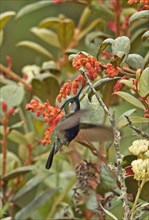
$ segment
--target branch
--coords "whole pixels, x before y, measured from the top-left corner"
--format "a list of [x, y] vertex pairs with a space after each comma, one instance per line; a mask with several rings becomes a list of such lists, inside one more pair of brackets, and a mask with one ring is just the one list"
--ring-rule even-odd
[[19, 76], [8, 68], [1, 64], [0, 65], [0, 71], [5, 73], [5, 74], [8, 78], [12, 78], [14, 80], [18, 82], [21, 82], [24, 86], [26, 90], [31, 91], [32, 89], [31, 85], [25, 82], [27, 81], [24, 80]]
[[145, 138], [149, 139], [149, 135], [144, 132], [140, 129], [138, 128], [134, 125], [132, 123], [128, 116], [125, 115], [125, 119], [126, 118], [128, 122], [128, 126], [131, 128], [138, 134]]
[[116, 126], [115, 121], [114, 113], [113, 116], [109, 111], [107, 107], [96, 91], [88, 77], [86, 75], [83, 68], [79, 71], [81, 71], [81, 73], [84, 77], [85, 78], [88, 85], [93, 92], [97, 99], [99, 103], [105, 112], [105, 113], [108, 117], [113, 129], [114, 137], [114, 142], [115, 152], [117, 167], [119, 176], [118, 174], [118, 176], [121, 188], [121, 197], [123, 201], [124, 213], [124, 220], [128, 220], [130, 215], [130, 208], [128, 203], [127, 194], [127, 189], [125, 183], [125, 178], [124, 171], [121, 164], [122, 162], [122, 157], [120, 153], [120, 133]]

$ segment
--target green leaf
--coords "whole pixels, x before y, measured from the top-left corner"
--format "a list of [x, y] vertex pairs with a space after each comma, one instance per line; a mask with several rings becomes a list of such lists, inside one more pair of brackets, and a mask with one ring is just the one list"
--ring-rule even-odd
[[0, 47], [1, 47], [3, 42], [4, 34], [3, 30], [0, 30]]
[[7, 103], [8, 107], [8, 108], [20, 105], [22, 103], [24, 96], [25, 93], [24, 90], [23, 86], [15, 84], [10, 84], [3, 86], [1, 89], [1, 99], [3, 100]]
[[49, 17], [51, 18], [47, 18], [41, 21], [38, 25], [39, 28], [43, 28], [52, 29], [58, 30], [57, 29], [60, 23], [60, 18], [54, 17]]
[[105, 33], [100, 31], [93, 31], [89, 33], [88, 33], [85, 39], [86, 46], [87, 45], [89, 45], [94, 43], [96, 39], [102, 39], [103, 40], [109, 37], [110, 36]]
[[147, 67], [142, 73], [140, 78], [139, 81], [138, 85], [140, 94], [145, 97], [145, 96], [149, 95], [149, 67]]
[[146, 28], [141, 28], [143, 27], [139, 28], [133, 33], [133, 34], [131, 38], [131, 50], [135, 51], [136, 49], [137, 47], [138, 49], [138, 45], [142, 42], [140, 42], [140, 39], [142, 35], [146, 30]]
[[[120, 80], [120, 77], [117, 77], [113, 78], [107, 78], [101, 79], [94, 83], [93, 86], [94, 87], [96, 91], [98, 91], [106, 84], [110, 82], [117, 81], [119, 78]], [[89, 90], [88, 94], [88, 98], [91, 103], [92, 96], [94, 95], [94, 94], [92, 90]]]
[[28, 140], [27, 139], [24, 135], [25, 134], [23, 134], [19, 131], [15, 130], [14, 128], [12, 131], [10, 127], [11, 132], [8, 134], [8, 138], [12, 141], [18, 144], [23, 144], [27, 145], [28, 144]]
[[55, 47], [60, 48], [60, 46], [57, 35], [52, 31], [44, 28], [33, 27], [32, 29], [31, 27], [31, 32], [44, 41], [50, 45], [54, 46]]
[[113, 189], [117, 188], [117, 181], [116, 177], [112, 172], [108, 166], [103, 163], [102, 162], [101, 169], [100, 178], [100, 182], [97, 187], [97, 192], [102, 195], [103, 195], [107, 192], [111, 191]]
[[50, 0], [46, 1], [48, 0], [41, 0], [43, 1], [39, 1], [25, 6], [26, 7], [21, 8], [19, 12], [17, 13], [16, 18], [17, 19], [18, 19], [25, 15], [34, 11], [43, 8], [41, 7], [46, 7], [50, 6], [52, 1]]
[[127, 56], [130, 50], [130, 40], [129, 38], [125, 36], [122, 36], [117, 38], [113, 41], [112, 46], [112, 50], [113, 54], [117, 55], [118, 52], [123, 52], [125, 54], [125, 58]]
[[1, 13], [0, 16], [0, 30], [4, 30], [3, 29], [6, 25], [12, 16], [15, 16], [16, 13], [13, 11], [6, 11], [8, 12]]
[[10, 130], [22, 127], [22, 126], [25, 122], [23, 121], [25, 120], [18, 122], [10, 126], [9, 130]]
[[118, 220], [118, 218], [111, 212], [106, 209], [100, 204], [101, 207], [105, 213], [113, 219], [116, 220]]
[[122, 164], [123, 168], [130, 166], [131, 166], [132, 161], [137, 159], [137, 156], [135, 155], [127, 155], [123, 157], [123, 159]]
[[32, 81], [33, 93], [36, 95], [43, 101], [49, 100], [51, 104], [55, 105], [55, 100], [59, 92], [60, 87], [58, 81], [53, 75], [48, 73], [44, 73], [39, 75], [35, 78]]
[[[133, 176], [128, 176], [127, 178], [126, 176], [125, 183], [126, 181], [127, 191], [128, 193], [132, 193], [135, 197], [136, 195], [138, 190], [138, 186], [139, 184], [137, 180], [135, 180]], [[147, 201], [148, 201], [149, 189], [149, 181], [145, 183], [141, 192], [140, 197], [142, 200]]]
[[120, 128], [124, 127], [126, 124], [124, 123], [126, 119], [125, 116], [129, 116], [135, 112], [136, 110], [137, 109], [132, 109], [130, 110], [129, 110], [123, 113], [117, 120], [117, 127]]
[[134, 83], [133, 85], [133, 80], [135, 79], [131, 78], [128, 80], [124, 79], [120, 80], [120, 84], [121, 83], [125, 85], [131, 89], [134, 89], [135, 87]]
[[98, 18], [98, 19], [93, 20], [87, 27], [88, 28], [86, 28], [80, 32], [80, 33], [77, 38], [80, 40], [88, 33], [93, 29], [96, 27], [101, 28], [99, 29], [103, 29], [104, 23], [104, 21], [103, 20]]
[[29, 143], [26, 144], [22, 144], [24, 143], [19, 144], [18, 149], [18, 154], [20, 158], [24, 161], [29, 157], [29, 153], [27, 149], [26, 151], [27, 145], [27, 144], [34, 145], [36, 140], [35, 139], [35, 133], [33, 132], [28, 132], [30, 133], [26, 133], [24, 136], [24, 137], [27, 141]]
[[99, 4], [98, 1], [92, 1], [91, 5], [90, 6], [90, 7], [92, 11], [97, 13], [98, 17], [100, 14], [100, 18], [101, 17], [105, 20], [107, 21], [115, 19], [114, 18], [114, 13], [109, 7], [108, 8], [106, 4]]
[[[17, 155], [16, 156], [13, 152], [7, 151], [7, 156], [6, 165], [7, 163], [6, 170], [6, 175], [11, 172], [18, 167], [21, 166], [21, 162]], [[0, 157], [0, 161], [2, 162], [3, 155], [1, 152]], [[0, 174], [1, 176], [2, 169], [0, 169]]]
[[40, 208], [43, 204], [47, 203], [55, 193], [58, 190], [51, 189], [49, 190], [44, 191], [44, 193], [40, 194], [41, 195], [35, 197], [29, 204], [16, 213], [15, 218], [15, 220], [25, 220], [29, 218], [33, 212]]
[[[134, 124], [136, 124], [149, 123], [149, 119], [147, 118], [142, 117], [138, 116], [129, 116], [130, 121]], [[120, 128], [121, 128], [127, 125], [128, 123], [127, 119], [125, 117], [123, 118], [119, 121], [117, 123], [117, 127]]]
[[46, 61], [48, 62], [44, 62], [42, 65], [41, 70], [42, 73], [51, 73], [55, 75], [62, 73], [61, 72], [60, 68], [58, 67], [55, 61]]
[[25, 194], [32, 190], [32, 189], [40, 184], [41, 184], [41, 182], [50, 174], [41, 174], [39, 175], [34, 177], [29, 180], [18, 192], [14, 195], [13, 200], [14, 201], [18, 200], [20, 197], [24, 196], [24, 194]]
[[149, 40], [149, 31], [147, 31], [143, 34], [142, 39], [143, 41], [148, 40]]
[[6, 174], [3, 178], [4, 181], [8, 181], [8, 180], [12, 179], [21, 175], [23, 175], [29, 172], [33, 171], [34, 167], [35, 166], [23, 166], [25, 167], [21, 167], [17, 168], [9, 173]]
[[69, 19], [62, 19], [59, 24], [58, 26], [57, 33], [59, 41], [62, 47], [65, 49], [67, 48], [72, 40], [74, 33], [74, 24], [73, 20]]
[[22, 135], [22, 133], [18, 131], [13, 129], [8, 136], [9, 139], [19, 144], [28, 144], [28, 140], [27, 139], [24, 135], [23, 133]]
[[20, 47], [21, 46], [30, 48], [44, 55], [50, 59], [54, 59], [53, 55], [47, 50], [45, 48], [38, 44], [30, 41], [22, 41], [16, 44], [18, 45], [15, 46]]
[[7, 201], [4, 205], [3, 203], [3, 207], [1, 207], [0, 214], [0, 219], [3, 220], [10, 220], [13, 218], [9, 217], [3, 218], [3, 217], [8, 211], [10, 205]]
[[145, 106], [137, 99], [133, 96], [128, 93], [120, 91], [118, 92], [113, 93], [119, 96], [125, 100], [138, 108], [140, 108], [144, 110], [145, 110]]
[[99, 56], [107, 46], [112, 45], [114, 41], [112, 38], [108, 38], [102, 42], [99, 46], [97, 52], [97, 59]]
[[126, 7], [128, 8], [123, 8], [122, 13], [122, 15], [126, 16], [130, 16], [136, 12], [136, 9], [131, 7]]
[[149, 11], [147, 10], [142, 10], [144, 11], [140, 11], [135, 13], [131, 16], [129, 20], [129, 24], [131, 24], [135, 21], [139, 19], [148, 19], [149, 21]]
[[142, 56], [138, 54], [129, 54], [126, 61], [125, 61], [129, 66], [131, 68], [135, 70], [139, 69], [143, 69], [145, 64], [145, 62]]
[[91, 9], [89, 7], [85, 7], [82, 13], [78, 23], [78, 28], [81, 29], [82, 29], [82, 28], [86, 22], [89, 17], [91, 13]]

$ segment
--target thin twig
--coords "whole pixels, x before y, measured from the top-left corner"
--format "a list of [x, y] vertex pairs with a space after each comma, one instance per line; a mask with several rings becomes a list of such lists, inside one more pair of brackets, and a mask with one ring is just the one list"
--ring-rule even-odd
[[142, 130], [138, 128], [134, 125], [133, 124], [129, 118], [129, 117], [125, 115], [125, 119], [126, 118], [128, 122], [128, 126], [131, 128], [138, 134], [145, 138], [149, 139], [149, 135], [142, 131]]
[[17, 74], [10, 70], [11, 69], [4, 66], [5, 65], [0, 64], [0, 71], [4, 73], [5, 73], [5, 74], [7, 77], [12, 79], [23, 84], [26, 90], [31, 91], [32, 90], [32, 86], [30, 84], [26, 83], [26, 81], [19, 76]]
[[114, 113], [113, 116], [109, 111], [107, 107], [96, 91], [94, 87], [89, 79], [86, 75], [83, 68], [80, 70], [82, 74], [86, 80], [87, 83], [90, 88], [93, 92], [97, 99], [99, 103], [105, 112], [105, 113], [108, 117], [113, 129], [114, 137], [114, 143], [116, 159], [117, 167], [119, 175], [119, 180], [121, 187], [121, 197], [123, 201], [124, 213], [124, 220], [128, 220], [130, 216], [130, 208], [128, 203], [127, 194], [127, 189], [125, 183], [125, 177], [123, 169], [121, 164], [122, 162], [122, 157], [120, 153], [120, 133], [116, 126], [115, 121]]
[[2, 156], [3, 154], [2, 161], [2, 178], [6, 173], [6, 168], [7, 154], [7, 137], [8, 133], [7, 132], [8, 123], [8, 119], [6, 116], [3, 120], [3, 134], [2, 149]]
[[[129, 77], [135, 78], [135, 71], [134, 71], [130, 69], [124, 69], [124, 66], [122, 70], [121, 68], [119, 71], [119, 74], [123, 76], [124, 75], [128, 76]], [[102, 70], [106, 70], [107, 68], [107, 66], [105, 64], [101, 63], [99, 63], [99, 65]]]

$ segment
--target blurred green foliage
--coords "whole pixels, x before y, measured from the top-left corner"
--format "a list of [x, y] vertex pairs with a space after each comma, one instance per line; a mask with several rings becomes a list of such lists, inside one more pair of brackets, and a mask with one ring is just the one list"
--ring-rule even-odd
[[[128, 126], [127, 116], [141, 131], [148, 133], [148, 83], [149, 59], [147, 22], [148, 16], [145, 9], [141, 14], [136, 9], [138, 4], [128, 5], [126, 0], [120, 1], [113, 1], [107, 0], [103, 1], [85, 0], [58, 2], [47, 1], [1, 0], [0, 17], [3, 39], [1, 49], [1, 95], [0, 99], [1, 119], [0, 133], [2, 138], [1, 160], [2, 192], [3, 207], [0, 213], [0, 217], [4, 220], [14, 219], [18, 220], [53, 219], [103, 219], [108, 220], [113, 219], [121, 219], [124, 213], [122, 200], [120, 199], [121, 191], [115, 156], [115, 151], [113, 143], [105, 142], [86, 142], [81, 139], [72, 142], [68, 148], [64, 147], [54, 158], [54, 163], [50, 171], [45, 170], [45, 164], [51, 146], [42, 147], [40, 141], [44, 136], [46, 125], [42, 118], [25, 110], [26, 104], [33, 98], [37, 98], [42, 103], [48, 100], [53, 106], [58, 106], [57, 95], [66, 81], [73, 81], [79, 73], [72, 66], [72, 61], [68, 58], [78, 55], [80, 50], [86, 59], [88, 53], [97, 57], [102, 68], [95, 81], [93, 86], [111, 112], [115, 111], [117, 128], [121, 131], [120, 152], [125, 156], [121, 165], [130, 172], [126, 180], [127, 191], [129, 195], [129, 204], [131, 208], [138, 190], [138, 182], [134, 180], [131, 168], [131, 162], [137, 158], [129, 154], [129, 147], [134, 140], [142, 138], [141, 134], [136, 133]], [[88, 109], [88, 115], [82, 122], [111, 126], [109, 120], [90, 89], [87, 85], [80, 96], [81, 109]], [[149, 194], [147, 181], [142, 190], [139, 202], [141, 202], [143, 215], [141, 219], [147, 220], [147, 209], [144, 208]], [[112, 64], [114, 68], [120, 67], [119, 76], [108, 78], [107, 73], [108, 64]], [[121, 80], [123, 84], [122, 91], [116, 91], [114, 97], [113, 92], [114, 86], [122, 76], [127, 76]], [[138, 81], [139, 92], [135, 90], [135, 81]], [[127, 23], [131, 15], [131, 24]], [[67, 102], [67, 96], [62, 103]], [[110, 167], [109, 163], [114, 163]]]

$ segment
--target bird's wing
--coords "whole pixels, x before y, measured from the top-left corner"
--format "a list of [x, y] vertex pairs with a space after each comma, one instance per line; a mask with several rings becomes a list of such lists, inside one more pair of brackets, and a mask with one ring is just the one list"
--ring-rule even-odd
[[65, 117], [64, 120], [62, 120], [57, 126], [57, 128], [60, 132], [60, 130], [64, 130], [74, 127], [80, 123], [80, 118], [84, 116], [85, 116], [85, 115], [87, 111], [88, 110], [80, 110], [78, 111], [73, 113]]
[[97, 125], [93, 124], [81, 123], [80, 126], [80, 130], [76, 138], [74, 139], [79, 141], [82, 140], [80, 141], [93, 142], [100, 142], [113, 140], [113, 132], [112, 128], [104, 126], [105, 125]]

